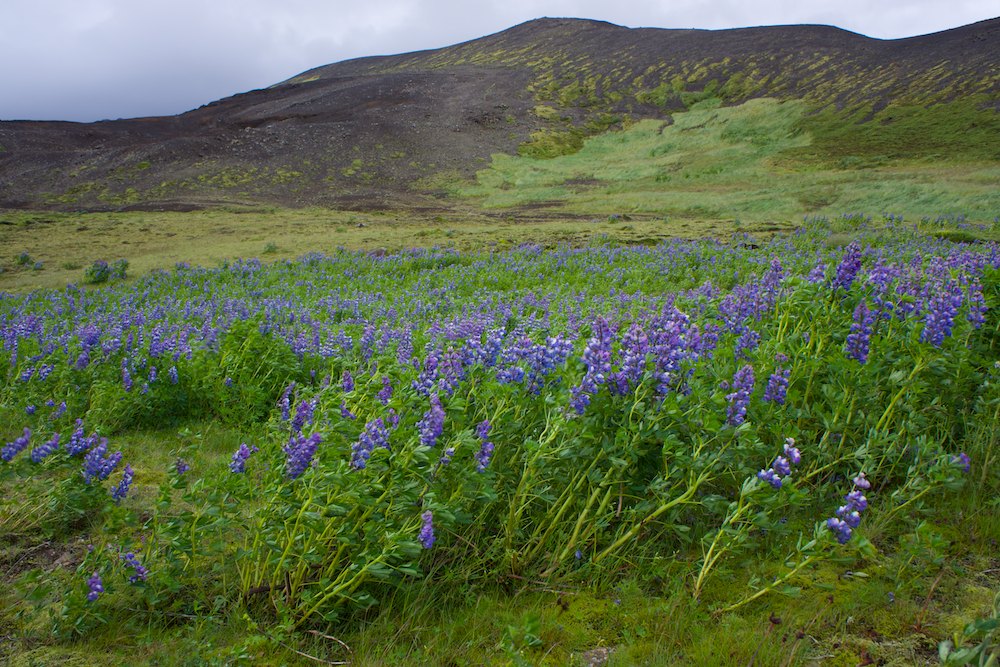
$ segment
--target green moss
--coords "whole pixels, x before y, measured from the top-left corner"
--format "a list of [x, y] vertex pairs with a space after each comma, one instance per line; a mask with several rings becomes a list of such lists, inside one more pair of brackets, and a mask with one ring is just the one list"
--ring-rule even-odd
[[540, 130], [532, 133], [529, 141], [522, 144], [518, 147], [518, 154], [525, 157], [539, 159], [549, 159], [561, 156], [570, 155], [582, 149], [584, 138], [581, 131], [562, 131]]
[[803, 117], [798, 126], [814, 138], [810, 148], [794, 153], [800, 157], [848, 166], [853, 161], [861, 165], [872, 159], [923, 159], [1000, 160], [1000, 114], [985, 105], [988, 100], [983, 96], [975, 96], [929, 106], [911, 105], [891, 105], [873, 114], [870, 106], [857, 107], [846, 111], [826, 110]]

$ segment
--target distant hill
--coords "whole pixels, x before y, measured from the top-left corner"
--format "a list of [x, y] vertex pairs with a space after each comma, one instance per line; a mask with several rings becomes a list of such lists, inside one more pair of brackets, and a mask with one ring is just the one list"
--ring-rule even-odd
[[0, 207], [76, 209], [183, 209], [232, 204], [315, 205], [370, 209], [440, 206], [461, 182], [470, 183], [498, 152], [541, 160], [573, 154], [590, 138], [653, 118], [670, 125], [675, 114], [717, 106], [734, 107], [754, 98], [800, 101], [790, 133], [808, 135], [809, 141], [789, 142], [776, 157], [789, 169], [850, 168], [892, 160], [1000, 162], [1000, 18], [906, 40], [877, 40], [828, 26], [788, 26], [722, 30], [630, 29], [597, 21], [574, 19], [539, 19], [472, 41], [440, 49], [393, 56], [362, 58], [318, 67], [270, 87], [230, 97], [177, 116], [86, 123], [23, 121], [0, 122]]

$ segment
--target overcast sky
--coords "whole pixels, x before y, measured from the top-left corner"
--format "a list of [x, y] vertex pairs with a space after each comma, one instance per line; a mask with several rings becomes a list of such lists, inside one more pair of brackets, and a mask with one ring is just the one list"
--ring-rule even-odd
[[540, 16], [566, 16], [598, 19], [632, 27], [717, 28], [806, 23], [830, 24], [884, 40], [950, 29], [1000, 14], [999, 0], [715, 0], [65, 0], [0, 0], [0, 120], [29, 119], [92, 120], [180, 113], [219, 98], [276, 83], [309, 68], [354, 57], [396, 53], [445, 46], [489, 34]]

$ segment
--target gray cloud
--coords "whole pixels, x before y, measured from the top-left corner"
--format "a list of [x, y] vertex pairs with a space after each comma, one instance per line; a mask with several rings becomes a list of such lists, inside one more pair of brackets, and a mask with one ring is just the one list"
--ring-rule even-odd
[[350, 58], [440, 47], [482, 36], [540, 16], [571, 16], [598, 19], [632, 27], [715, 28], [820, 22], [885, 39], [924, 34], [990, 18], [998, 12], [995, 0], [955, 0], [946, 4], [936, 0], [841, 0], [835, 3], [794, 0], [661, 0], [609, 2], [602, 0], [369, 0], [362, 2], [337, 0], [81, 0], [4, 0], [0, 31], [0, 119], [40, 119], [89, 120], [179, 113], [225, 96], [272, 84], [313, 67]]

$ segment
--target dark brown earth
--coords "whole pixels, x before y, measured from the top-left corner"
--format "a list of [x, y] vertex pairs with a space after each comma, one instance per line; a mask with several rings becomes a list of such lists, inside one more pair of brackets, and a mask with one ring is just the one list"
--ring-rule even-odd
[[586, 19], [540, 19], [473, 41], [441, 49], [394, 56], [357, 59], [320, 67], [270, 87], [226, 98], [178, 116], [87, 123], [14, 121], [0, 123], [0, 207], [83, 209], [185, 209], [231, 204], [320, 205], [353, 208], [401, 208], [433, 204], [450, 184], [484, 167], [495, 152], [515, 153], [540, 129], [570, 140], [612, 128], [626, 118], [667, 117], [709, 95], [728, 105], [763, 96], [804, 99], [817, 109], [869, 109], [871, 114], [894, 104], [929, 106], [972, 97], [1000, 112], [1000, 18], [910, 39], [882, 41], [827, 26], [787, 26], [714, 31], [695, 30], [631, 29]]

